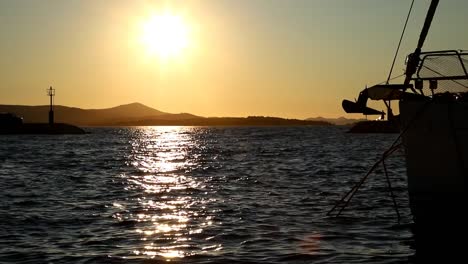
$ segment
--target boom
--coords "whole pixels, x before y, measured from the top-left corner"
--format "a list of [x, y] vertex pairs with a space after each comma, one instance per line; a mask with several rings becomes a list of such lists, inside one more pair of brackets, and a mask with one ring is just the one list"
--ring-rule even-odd
[[[415, 51], [411, 54], [408, 57], [407, 65], [405, 73], [405, 80], [403, 84], [395, 85], [386, 84], [382, 85], [378, 85], [368, 88], [367, 87], [360, 92], [358, 100], [354, 102], [347, 100], [343, 100], [342, 106], [346, 113], [361, 113], [365, 115], [376, 115], [383, 114], [383, 112], [367, 107], [367, 102], [369, 98], [375, 100], [383, 100], [387, 107], [389, 112], [391, 113], [390, 105], [386, 101], [402, 99], [402, 97], [409, 96], [415, 96], [415, 94], [410, 94], [403, 91], [409, 88], [415, 93], [417, 92], [410, 83], [414, 74], [416, 73], [420, 60], [421, 51], [428, 33], [439, 2], [439, 0], [432, 0], [428, 10], [422, 30]], [[388, 119], [392, 118], [389, 114]]]

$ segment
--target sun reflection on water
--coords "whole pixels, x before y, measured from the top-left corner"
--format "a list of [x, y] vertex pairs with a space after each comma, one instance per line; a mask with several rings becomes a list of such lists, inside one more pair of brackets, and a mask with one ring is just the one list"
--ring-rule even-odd
[[[195, 177], [186, 172], [197, 163], [197, 149], [202, 149], [201, 143], [196, 141], [193, 137], [192, 128], [176, 127], [150, 127], [141, 128], [130, 143], [132, 148], [127, 163], [131, 172], [122, 176], [126, 182], [125, 190], [132, 192], [137, 197], [126, 202], [126, 210], [113, 216], [120, 221], [131, 221], [136, 224], [129, 227], [140, 237], [141, 247], [133, 250], [133, 256], [148, 258], [162, 258], [168, 260], [181, 258], [210, 251], [218, 251], [223, 247], [207, 239], [214, 234], [204, 236], [204, 231], [215, 223], [215, 210], [210, 211], [209, 205], [216, 200], [209, 196], [211, 190], [203, 177]], [[115, 202], [113, 206], [123, 210], [124, 204]]]

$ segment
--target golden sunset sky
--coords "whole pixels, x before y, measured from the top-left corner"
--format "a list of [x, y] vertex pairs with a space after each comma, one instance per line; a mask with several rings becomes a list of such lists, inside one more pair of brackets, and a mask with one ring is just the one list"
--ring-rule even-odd
[[[174, 113], [187, 112], [204, 116], [237, 116], [260, 115], [294, 118], [347, 116], [341, 108], [341, 99], [354, 99], [366, 84], [373, 85], [386, 79], [411, 0], [291, 0], [226, 0], [160, 1], [125, 0], [105, 1], [83, 0], [56, 1], [46, 0], [1, 0], [0, 5], [0, 104], [43, 105], [48, 103], [45, 90], [51, 85], [56, 89], [56, 104], [84, 108], [105, 108], [133, 102], [139, 102], [162, 111]], [[468, 49], [468, 37], [466, 33], [468, 1], [458, 0], [441, 0], [424, 49]], [[403, 74], [405, 55], [413, 52], [430, 0], [416, 0], [405, 37], [393, 75]], [[383, 104], [377, 104], [377, 109], [384, 110]]]

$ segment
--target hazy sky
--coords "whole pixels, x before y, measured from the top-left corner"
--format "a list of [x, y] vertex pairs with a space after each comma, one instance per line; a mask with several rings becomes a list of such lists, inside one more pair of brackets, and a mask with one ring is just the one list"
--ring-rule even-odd
[[[57, 89], [56, 104], [85, 108], [105, 108], [137, 101], [165, 112], [186, 112], [206, 116], [235, 116], [262, 115], [301, 118], [317, 116], [345, 116], [341, 106], [341, 99], [354, 99], [364, 86], [382, 82], [386, 78], [411, 0], [202, 0], [198, 1], [78, 0], [0, 0], [0, 104], [42, 105], [48, 102], [45, 90], [51, 85]], [[164, 61], [152, 55], [140, 44], [142, 22], [165, 9], [183, 18], [189, 32], [187, 47], [175, 58]], [[441, 0], [424, 49], [467, 49], [468, 0]], [[405, 55], [413, 52], [430, 0], [416, 0], [413, 12], [393, 75], [403, 74]], [[384, 106], [378, 104], [379, 111]]]

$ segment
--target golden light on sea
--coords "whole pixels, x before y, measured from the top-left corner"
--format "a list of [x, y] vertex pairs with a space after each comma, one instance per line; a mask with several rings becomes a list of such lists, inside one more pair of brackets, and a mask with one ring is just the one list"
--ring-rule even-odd
[[138, 197], [119, 203], [114, 201], [113, 206], [119, 210], [113, 217], [120, 221], [130, 221], [135, 224], [130, 226], [127, 231], [136, 234], [140, 242], [138, 247], [133, 248], [131, 257], [171, 261], [179, 261], [183, 258], [198, 254], [210, 254], [215, 255], [222, 249], [222, 245], [211, 240], [212, 233], [208, 232], [215, 224], [216, 210], [209, 207], [214, 202], [215, 198], [207, 196], [209, 188], [205, 182], [206, 177], [195, 177], [184, 173], [185, 169], [197, 165], [197, 159], [193, 154], [203, 146], [194, 135], [194, 128], [180, 127], [143, 127], [134, 130], [134, 138], [130, 141], [131, 149], [127, 163], [134, 173], [122, 176], [126, 181], [126, 190], [134, 192]]

